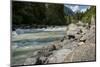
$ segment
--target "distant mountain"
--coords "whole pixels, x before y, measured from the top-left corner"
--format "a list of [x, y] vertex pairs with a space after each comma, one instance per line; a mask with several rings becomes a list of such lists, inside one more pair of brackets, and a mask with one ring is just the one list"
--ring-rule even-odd
[[73, 16], [75, 14], [71, 9], [66, 6], [64, 6], [64, 12], [66, 15]]

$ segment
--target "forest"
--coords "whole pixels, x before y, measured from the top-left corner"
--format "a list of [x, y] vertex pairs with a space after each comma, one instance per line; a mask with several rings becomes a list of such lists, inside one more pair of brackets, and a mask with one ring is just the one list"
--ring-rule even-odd
[[95, 6], [91, 6], [90, 8], [85, 11], [87, 12], [79, 12], [81, 11], [74, 12], [69, 8], [64, 6], [64, 4], [59, 4], [51, 3], [53, 4], [49, 3], [39, 3], [27, 2], [23, 2], [13, 1], [12, 4], [12, 22], [13, 26], [20, 25], [20, 26], [22, 25], [26, 26], [24, 25], [33, 25], [33, 27], [39, 25], [51, 25], [53, 26], [58, 25], [62, 26], [60, 25], [67, 25], [71, 23], [77, 23], [79, 21], [83, 21], [85, 23], [89, 23], [92, 15], [93, 16], [95, 17], [96, 12], [96, 8]]

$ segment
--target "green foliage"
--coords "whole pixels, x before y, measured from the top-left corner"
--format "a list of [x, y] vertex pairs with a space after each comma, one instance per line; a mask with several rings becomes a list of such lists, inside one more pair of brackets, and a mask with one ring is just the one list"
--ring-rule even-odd
[[96, 17], [96, 7], [95, 6], [91, 6], [90, 9], [86, 9], [88, 10], [84, 13], [82, 18], [80, 19], [85, 23], [90, 23], [91, 22], [91, 18], [92, 16]]
[[87, 11], [83, 13], [83, 12], [78, 11], [75, 13], [70, 9], [66, 7], [65, 9], [64, 4], [58, 4], [60, 5], [56, 4], [44, 3], [24, 2], [13, 1], [12, 4], [12, 14], [13, 12], [12, 17], [13, 24], [17, 25], [24, 24], [29, 24], [44, 25], [67, 25], [71, 23], [77, 23], [79, 21], [83, 21], [85, 23], [89, 23], [91, 22], [91, 18], [92, 16], [96, 16], [96, 8], [95, 6], [91, 6], [89, 10], [88, 8]]
[[59, 5], [57, 4], [48, 4], [48, 8], [46, 8], [46, 19], [47, 21], [45, 22], [49, 22], [46, 24], [53, 25], [61, 25], [65, 24], [64, 11], [63, 7], [65, 6], [60, 4]]
[[73, 15], [69, 15], [65, 16], [66, 20], [67, 25], [68, 24], [73, 23], [77, 23], [79, 21], [83, 21], [85, 23], [89, 23], [90, 25], [91, 21], [91, 17], [93, 16], [96, 17], [96, 7], [95, 6], [91, 6], [90, 8], [85, 11], [87, 12], [82, 12], [78, 11]]
[[13, 4], [12, 8], [13, 7], [12, 11], [13, 9], [13, 16], [12, 14], [13, 18], [13, 23], [16, 24], [20, 24], [18, 23], [23, 24], [33, 24], [31, 23], [36, 24], [38, 22], [39, 23], [43, 22], [43, 20], [45, 17], [45, 12], [44, 14], [45, 10], [44, 6], [46, 6], [42, 3], [33, 3], [35, 4], [31, 3], [23, 2], [17, 2], [15, 1], [11, 4]]
[[75, 19], [77, 20], [81, 20], [83, 16], [84, 13], [82, 12], [76, 12], [74, 16]]
[[[41, 3], [27, 2], [23, 2], [13, 1], [12, 5], [13, 9], [12, 8], [13, 13], [12, 17], [13, 15], [13, 24], [19, 24], [17, 25], [22, 24], [35, 24], [39, 25], [37, 24], [42, 25], [40, 24], [45, 25], [64, 25], [65, 24], [64, 11], [64, 7], [63, 9], [64, 5], [58, 4], [60, 5], [56, 4], [51, 4]], [[48, 6], [49, 7], [46, 6], [47, 4]]]

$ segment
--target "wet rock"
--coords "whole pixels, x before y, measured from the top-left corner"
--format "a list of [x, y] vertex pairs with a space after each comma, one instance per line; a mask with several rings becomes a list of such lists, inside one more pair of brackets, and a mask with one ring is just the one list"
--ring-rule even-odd
[[14, 32], [13, 30], [12, 35], [12, 37], [16, 37], [18, 35], [15, 30]]
[[24, 65], [35, 64], [36, 64], [37, 60], [36, 56], [35, 58], [27, 58], [24, 63]]
[[21, 29], [16, 29], [16, 33], [19, 34], [24, 34], [23, 30]]
[[33, 56], [34, 56], [38, 55], [38, 51], [34, 51], [36, 52], [33, 52]]

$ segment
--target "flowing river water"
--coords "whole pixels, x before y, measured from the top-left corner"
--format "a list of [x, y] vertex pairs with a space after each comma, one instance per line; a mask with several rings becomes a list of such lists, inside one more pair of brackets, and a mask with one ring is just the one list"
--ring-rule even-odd
[[11, 53], [12, 57], [12, 64], [19, 64], [23, 63], [26, 58], [30, 55], [31, 55], [34, 50], [35, 52], [35, 49], [38, 49], [42, 47], [42, 46], [46, 46], [51, 44], [52, 42], [60, 40], [64, 37], [65, 33], [66, 27], [62, 26], [64, 27], [47, 28], [45, 29], [46, 28], [38, 29], [17, 29], [14, 31], [12, 31], [12, 45], [11, 43], [12, 51], [12, 55]]

